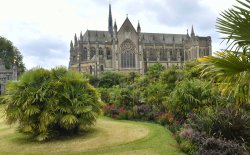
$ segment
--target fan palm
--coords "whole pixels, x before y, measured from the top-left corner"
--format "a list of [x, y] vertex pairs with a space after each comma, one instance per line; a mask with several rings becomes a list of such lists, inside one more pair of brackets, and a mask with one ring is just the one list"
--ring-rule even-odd
[[203, 63], [200, 66], [205, 67], [202, 71], [202, 76], [206, 76], [215, 81], [219, 86], [223, 95], [225, 95], [232, 96], [236, 98], [237, 103], [242, 103], [249, 102], [250, 94], [250, 81], [249, 83], [250, 75], [250, 64], [249, 57], [247, 56], [243, 53], [237, 53], [230, 51], [226, 51], [222, 52], [217, 52], [215, 53], [217, 57], [209, 56], [199, 59], [199, 61]]
[[227, 40], [229, 50], [226, 50], [222, 52], [216, 52], [216, 57], [212, 56], [207, 56], [199, 59], [200, 62], [202, 62], [201, 66], [204, 67], [202, 72], [202, 76], [207, 76], [215, 80], [216, 83], [220, 86], [222, 94], [227, 95], [231, 98], [233, 96], [238, 104], [249, 103], [250, 95], [250, 40], [250, 0], [241, 1], [237, 0], [237, 2], [242, 6], [234, 6], [234, 8], [223, 12], [220, 15], [221, 17], [217, 19], [217, 23], [216, 27], [219, 32], [227, 36], [221, 39]]
[[235, 49], [235, 51], [244, 50], [242, 51], [246, 54], [247, 50], [249, 53], [250, 47], [250, 0], [245, 0], [245, 2], [238, 0], [236, 1], [241, 4], [241, 7], [238, 6], [234, 6], [234, 8], [225, 11], [220, 14], [221, 17], [217, 19], [217, 23], [216, 27], [218, 31], [226, 36], [222, 38], [222, 39], [226, 40], [229, 45], [230, 50]]
[[40, 141], [48, 139], [54, 136], [58, 136], [68, 134], [73, 134], [94, 124], [95, 121], [101, 109], [101, 106], [98, 95], [95, 89], [87, 83], [87, 81], [79, 74], [60, 67], [50, 71], [43, 69], [30, 70], [22, 75], [19, 81], [15, 82], [9, 82], [7, 86], [6, 93], [3, 97], [3, 101], [6, 105], [6, 118], [10, 124], [17, 122], [19, 123], [18, 127], [20, 132], [28, 133], [36, 137], [36, 139]]

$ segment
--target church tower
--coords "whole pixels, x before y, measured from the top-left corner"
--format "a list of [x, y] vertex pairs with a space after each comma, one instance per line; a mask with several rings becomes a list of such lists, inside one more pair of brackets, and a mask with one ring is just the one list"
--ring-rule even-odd
[[108, 25], [108, 30], [111, 35], [112, 37], [113, 35], [113, 28], [112, 15], [111, 8], [111, 4], [109, 4], [109, 12]]

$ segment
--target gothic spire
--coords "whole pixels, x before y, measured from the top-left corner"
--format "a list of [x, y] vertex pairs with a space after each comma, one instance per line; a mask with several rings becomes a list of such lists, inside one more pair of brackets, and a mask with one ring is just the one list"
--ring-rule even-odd
[[73, 47], [73, 43], [71, 39], [70, 46], [71, 50]]
[[77, 45], [77, 37], [75, 33], [74, 40], [75, 45]]
[[193, 27], [193, 26], [192, 24], [191, 36], [192, 37], [196, 36], [195, 35]]
[[114, 30], [118, 30], [117, 29], [116, 19], [114, 25]]
[[82, 32], [81, 30], [80, 36], [80, 40], [83, 41], [83, 37]]
[[138, 20], [137, 32], [140, 33], [141, 31], [141, 29], [139, 21]]
[[108, 25], [108, 30], [111, 35], [113, 35], [113, 28], [112, 15], [111, 8], [111, 4], [109, 4], [109, 12]]

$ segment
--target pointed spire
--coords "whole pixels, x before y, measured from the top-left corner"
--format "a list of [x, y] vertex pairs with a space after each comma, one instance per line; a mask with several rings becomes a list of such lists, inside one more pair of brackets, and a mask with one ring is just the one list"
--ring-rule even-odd
[[73, 47], [73, 43], [71, 39], [70, 46], [71, 50]]
[[187, 28], [187, 39], [189, 39], [190, 38], [189, 33]]
[[81, 30], [80, 36], [80, 40], [83, 41], [83, 37], [82, 32]]
[[173, 42], [175, 42], [175, 38], [173, 34]]
[[109, 12], [108, 25], [108, 30], [111, 35], [113, 35], [113, 28], [112, 15], [111, 8], [111, 4], [109, 4]]
[[75, 45], [77, 45], [77, 37], [75, 32], [74, 41]]
[[163, 41], [165, 41], [165, 36], [163, 34]]
[[195, 35], [193, 27], [193, 24], [192, 26], [191, 33], [191, 37], [194, 37]]
[[116, 19], [114, 25], [114, 29], [116, 32], [117, 28]]
[[138, 19], [138, 21], [137, 32], [140, 33], [141, 31], [141, 29], [140, 24]]

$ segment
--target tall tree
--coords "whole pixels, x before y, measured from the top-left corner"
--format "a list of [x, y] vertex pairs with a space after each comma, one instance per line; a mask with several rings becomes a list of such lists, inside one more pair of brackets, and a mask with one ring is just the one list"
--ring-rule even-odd
[[23, 72], [25, 69], [25, 68], [24, 64], [22, 60], [22, 56], [19, 50], [15, 47], [11, 41], [5, 38], [0, 36], [0, 58], [4, 61], [6, 69], [10, 69], [13, 65], [16, 65], [19, 71], [19, 72]]

